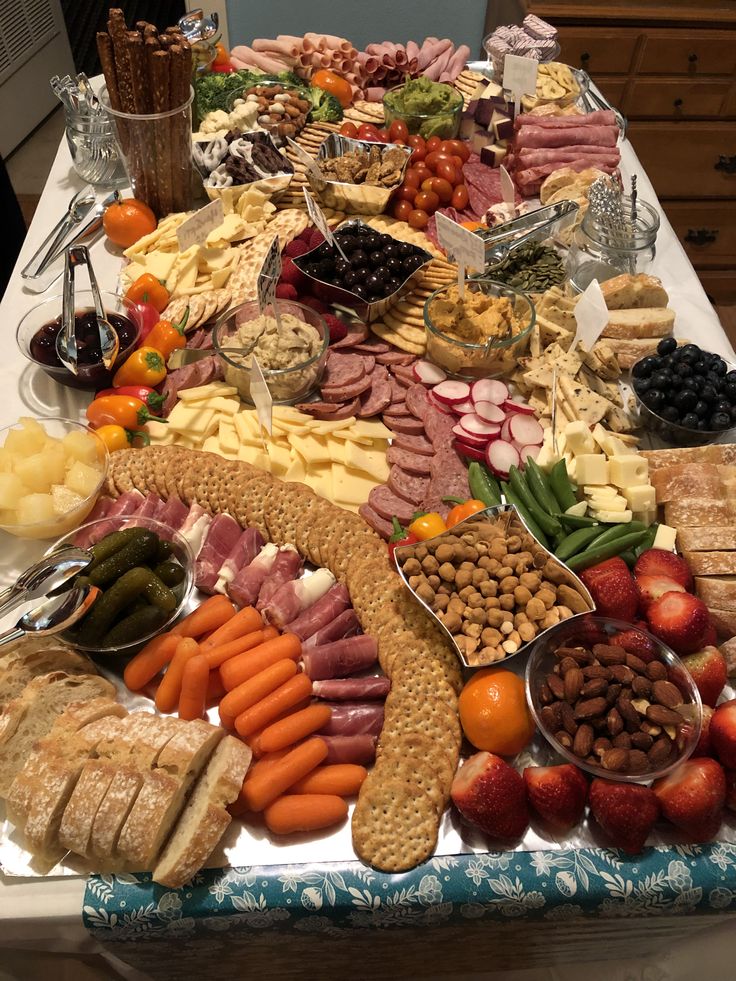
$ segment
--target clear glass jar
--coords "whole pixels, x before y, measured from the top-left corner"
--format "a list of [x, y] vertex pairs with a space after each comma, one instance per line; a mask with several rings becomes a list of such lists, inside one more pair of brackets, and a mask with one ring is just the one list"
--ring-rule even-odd
[[81, 179], [88, 183], [108, 187], [120, 186], [126, 183], [125, 169], [116, 142], [113, 121], [106, 115], [74, 114], [67, 112], [65, 116], [66, 124], [66, 136], [74, 168]]
[[[649, 272], [656, 253], [655, 243], [660, 223], [659, 214], [652, 206], [641, 200], [637, 200], [637, 217], [634, 223], [627, 222], [624, 227], [617, 229], [603, 223], [588, 209], [575, 233], [568, 255], [566, 271], [573, 288], [579, 292], [584, 291], [593, 279], [603, 282], [624, 273], [636, 274]], [[629, 215], [631, 210], [631, 198], [623, 194], [621, 200], [624, 215]]]

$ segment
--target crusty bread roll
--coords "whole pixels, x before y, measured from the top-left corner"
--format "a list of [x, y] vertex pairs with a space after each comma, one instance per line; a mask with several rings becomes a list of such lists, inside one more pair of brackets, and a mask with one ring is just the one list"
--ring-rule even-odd
[[610, 311], [608, 323], [602, 332], [602, 337], [620, 340], [634, 340], [655, 338], [659, 339], [670, 335], [674, 327], [675, 317], [674, 311], [668, 308], [653, 307], [649, 308], [619, 309]]
[[669, 301], [669, 297], [660, 280], [654, 277], [643, 274], [623, 274], [601, 283], [601, 290], [609, 310], [617, 310], [641, 308], [653, 308], [666, 307]]

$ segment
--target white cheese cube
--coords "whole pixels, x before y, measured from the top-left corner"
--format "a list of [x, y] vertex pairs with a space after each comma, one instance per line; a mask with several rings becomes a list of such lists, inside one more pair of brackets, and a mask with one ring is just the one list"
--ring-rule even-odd
[[674, 551], [676, 539], [676, 529], [665, 524], [659, 524], [652, 547], [669, 551]]
[[586, 485], [604, 485], [609, 483], [608, 463], [605, 457], [601, 454], [583, 454], [575, 456], [576, 472], [576, 479], [579, 484]]
[[609, 462], [610, 482], [620, 488], [625, 488], [648, 483], [648, 462], [645, 457], [638, 454], [626, 454], [628, 455], [613, 456]]
[[587, 425], [581, 421], [569, 422], [565, 428], [566, 448], [575, 455], [595, 453], [596, 449], [595, 442]]
[[581, 517], [585, 516], [589, 504], [585, 501], [581, 501], [565, 510], [565, 514]]
[[645, 511], [656, 508], [656, 495], [655, 488], [648, 484], [640, 484], [627, 487], [622, 491], [630, 508], [634, 511]]
[[602, 510], [596, 512], [595, 516], [600, 522], [605, 523], [619, 524], [631, 522], [632, 518], [632, 513], [630, 510], [618, 511], [612, 511]]
[[609, 440], [609, 457], [622, 456], [630, 454], [631, 450], [631, 447], [626, 445], [619, 437], [611, 436]]

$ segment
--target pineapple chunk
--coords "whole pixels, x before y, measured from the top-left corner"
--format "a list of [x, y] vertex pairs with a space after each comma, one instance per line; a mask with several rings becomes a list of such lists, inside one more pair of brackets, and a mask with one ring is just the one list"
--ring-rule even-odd
[[21, 480], [16, 474], [10, 473], [0, 473], [0, 509], [5, 509], [12, 510], [18, 507], [19, 502], [28, 491]]
[[64, 482], [68, 488], [84, 497], [88, 497], [94, 493], [100, 480], [100, 474], [99, 470], [92, 468], [80, 461], [76, 461], [69, 470], [66, 475]]
[[26, 457], [41, 451], [46, 441], [46, 434], [40, 427], [43, 439], [39, 439], [36, 429], [24, 426], [22, 428], [12, 429], [8, 432], [5, 442], [4, 447], [8, 452], [15, 456], [22, 457]]
[[88, 433], [75, 431], [67, 434], [63, 439], [61, 443], [68, 457], [74, 458], [69, 462], [71, 463], [75, 460], [80, 461], [90, 466], [99, 465], [98, 446], [96, 439]]
[[55, 516], [52, 496], [48, 494], [36, 494], [25, 495], [17, 507], [17, 522], [22, 525], [39, 523], [52, 520]]
[[12, 472], [14, 464], [14, 456], [4, 448], [0, 446], [0, 472]]
[[79, 494], [60, 483], [56, 483], [51, 488], [51, 495], [55, 514], [60, 515], [71, 511], [80, 506], [84, 500]]
[[64, 483], [66, 456], [60, 444], [48, 443], [43, 452], [16, 460], [15, 473], [32, 492], [48, 493], [52, 484]]

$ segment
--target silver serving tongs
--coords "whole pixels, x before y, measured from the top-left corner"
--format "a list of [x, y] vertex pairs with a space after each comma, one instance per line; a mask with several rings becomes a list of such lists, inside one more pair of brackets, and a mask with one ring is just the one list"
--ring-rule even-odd
[[550, 233], [555, 226], [564, 227], [573, 221], [579, 209], [578, 203], [572, 201], [562, 201], [555, 204], [545, 206], [499, 225], [488, 231], [479, 233], [485, 244], [486, 271], [491, 271], [503, 263], [511, 252], [528, 241], [536, 238], [542, 233]]
[[57, 595], [71, 587], [73, 579], [90, 565], [94, 557], [90, 551], [70, 545], [63, 545], [49, 555], [45, 556], [21, 573], [16, 582], [0, 593], [0, 619], [25, 602], [43, 597]]
[[59, 633], [70, 628], [86, 615], [100, 594], [99, 588], [88, 583], [80, 586], [75, 586], [67, 592], [46, 600], [42, 605], [21, 616], [15, 627], [0, 633], [0, 647], [23, 638], [25, 635], [33, 633], [43, 636]]
[[78, 356], [76, 334], [76, 317], [74, 299], [74, 268], [79, 265], [87, 265], [99, 336], [102, 360], [106, 369], [110, 370], [117, 357], [119, 349], [119, 339], [116, 331], [106, 318], [98, 286], [87, 246], [69, 246], [66, 252], [63, 290], [62, 329], [57, 336], [56, 347], [58, 356], [64, 365], [74, 374], [78, 374]]
[[66, 212], [49, 234], [42, 244], [23, 269], [20, 276], [25, 279], [33, 279], [40, 276], [55, 256], [60, 245], [71, 230], [80, 224], [94, 206], [96, 197], [94, 188], [88, 185], [74, 195], [70, 201]]

